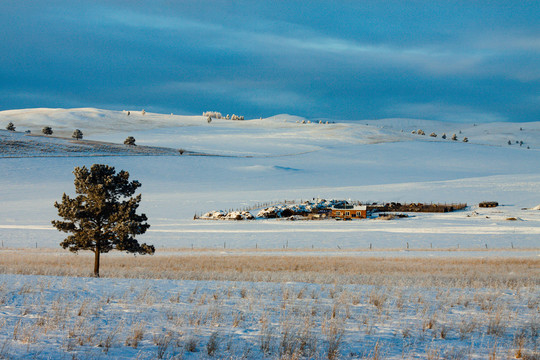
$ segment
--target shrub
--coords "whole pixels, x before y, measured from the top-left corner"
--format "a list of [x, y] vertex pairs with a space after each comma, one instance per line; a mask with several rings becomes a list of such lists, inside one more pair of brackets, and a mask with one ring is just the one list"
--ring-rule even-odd
[[11, 131], [15, 131], [16, 128], [15, 127], [13, 123], [11, 122], [10, 121], [6, 127], [6, 130]]
[[72, 137], [73, 138], [74, 138], [78, 140], [83, 138], [83, 133], [78, 129], [77, 129], [73, 132]]
[[136, 146], [135, 141], [136, 141], [134, 137], [130, 136], [128, 137], [124, 140], [124, 144], [127, 145], [132, 146]]
[[47, 126], [42, 129], [42, 133], [46, 135], [52, 135], [53, 133], [53, 131], [51, 127], [49, 126]]
[[218, 334], [215, 332], [213, 332], [210, 337], [209, 339], [206, 347], [207, 353], [209, 356], [213, 356], [217, 351], [219, 348]]

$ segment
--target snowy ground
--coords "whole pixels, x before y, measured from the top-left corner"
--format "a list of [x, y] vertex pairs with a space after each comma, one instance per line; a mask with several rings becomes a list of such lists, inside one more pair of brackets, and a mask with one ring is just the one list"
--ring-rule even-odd
[[459, 359], [512, 358], [520, 351], [523, 356], [533, 356], [538, 343], [539, 320], [538, 311], [538, 292], [527, 289], [469, 289], [439, 288], [427, 289], [408, 285], [401, 287], [354, 285], [283, 284], [265, 283], [108, 279], [85, 279], [33, 276], [0, 275], [1, 322], [0, 353], [1, 358], [116, 358], [120, 359], [191, 358], [265, 358], [297, 358], [302, 355], [313, 359], [336, 358], [399, 359], [406, 358]]
[[[126, 170], [143, 184], [141, 210], [147, 214], [152, 228], [139, 240], [156, 246], [157, 254], [187, 251], [170, 248], [206, 248], [233, 251], [288, 249], [298, 255], [317, 252], [322, 256], [346, 254], [391, 257], [453, 256], [483, 258], [492, 256], [537, 259], [540, 254], [540, 211], [531, 209], [540, 204], [540, 123], [452, 124], [406, 119], [395, 119], [329, 124], [301, 123], [305, 119], [284, 115], [262, 120], [235, 121], [215, 120], [209, 124], [202, 116], [182, 116], [88, 109], [31, 109], [0, 112], [0, 129], [12, 121], [21, 133], [0, 132], [0, 238], [4, 249], [0, 257], [31, 247], [56, 249], [64, 235], [51, 228], [50, 221], [57, 217], [53, 204], [65, 192], [73, 196], [73, 167], [102, 162]], [[227, 282], [65, 278], [0, 274], [0, 358], [172, 358], [205, 358], [215, 339], [219, 357], [272, 358], [302, 354], [312, 358], [327, 358], [332, 345], [337, 345], [337, 354], [344, 358], [468, 358], [511, 358], [521, 346], [529, 356], [538, 349], [538, 285], [521, 288], [422, 288], [409, 283], [399, 287], [356, 285], [280, 284]], [[212, 210], [239, 209], [270, 201], [311, 199], [315, 197], [385, 202], [464, 202], [470, 205], [465, 211], [443, 214], [413, 214], [411, 218], [389, 221], [368, 220], [345, 222], [331, 221], [293, 222], [273, 220], [230, 222], [193, 220], [193, 215]], [[138, 145], [157, 147], [163, 150], [134, 153], [121, 145], [73, 143], [62, 139], [23, 135], [24, 129], [36, 134], [45, 126], [51, 126], [58, 136], [70, 137], [75, 127], [83, 131], [84, 139], [121, 144], [127, 136], [135, 136]], [[498, 201], [502, 206], [492, 209], [479, 209], [477, 203], [488, 200]], [[178, 155], [178, 148], [214, 156]], [[449, 137], [455, 132], [460, 141], [441, 140], [443, 131]], [[423, 128], [425, 136], [410, 133]]]
[[[16, 136], [18, 141], [40, 143], [49, 152], [27, 150], [14, 159], [12, 153], [0, 152], [0, 238], [8, 247], [56, 247], [63, 236], [51, 228], [50, 221], [57, 216], [53, 204], [65, 192], [73, 195], [73, 167], [102, 162], [129, 171], [132, 177], [141, 181], [143, 198], [141, 210], [148, 215], [152, 228], [140, 239], [159, 248], [180, 247], [218, 247], [243, 248], [279, 248], [287, 244], [291, 248], [367, 248], [370, 243], [376, 248], [426, 248], [499, 248], [539, 248], [540, 211], [522, 209], [540, 205], [540, 123], [451, 124], [420, 120], [402, 119], [330, 124], [302, 124], [303, 119], [284, 115], [261, 120], [231, 121], [214, 119], [209, 125], [203, 116], [189, 116], [131, 113], [92, 109], [30, 109], [0, 112], [0, 125], [12, 121], [20, 132], [29, 129], [35, 134], [44, 126], [51, 126], [57, 135], [70, 136], [74, 128], [81, 128], [86, 139], [120, 143], [128, 136], [134, 136], [139, 144], [169, 149], [171, 156], [128, 156], [123, 145], [115, 148], [103, 146], [108, 152], [67, 150], [63, 147], [84, 146], [60, 140], [0, 131], [1, 139]], [[253, 223], [223, 223], [192, 221], [193, 215], [212, 210], [238, 209], [269, 201], [310, 199], [314, 197], [372, 201], [423, 202], [464, 202], [470, 205], [467, 210], [451, 214], [416, 214], [413, 218], [384, 222], [366, 221], [345, 223], [332, 221], [292, 223], [261, 221]], [[477, 209], [477, 203], [493, 199], [504, 206], [490, 210]], [[443, 132], [469, 138], [469, 143], [440, 139]], [[178, 148], [219, 156], [178, 156]], [[427, 132], [425, 136], [411, 134], [411, 129], [421, 129]], [[524, 146], [515, 145], [515, 140], [524, 141]], [[437, 132], [438, 138], [429, 137], [430, 132]]]

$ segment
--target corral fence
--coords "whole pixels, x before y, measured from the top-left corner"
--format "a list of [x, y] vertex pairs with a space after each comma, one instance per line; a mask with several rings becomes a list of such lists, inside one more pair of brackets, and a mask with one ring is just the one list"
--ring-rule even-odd
[[392, 202], [392, 203], [370, 205], [366, 206], [368, 211], [391, 212], [418, 212], [441, 213], [451, 212], [465, 209], [468, 205], [465, 203], [404, 203], [396, 203]]

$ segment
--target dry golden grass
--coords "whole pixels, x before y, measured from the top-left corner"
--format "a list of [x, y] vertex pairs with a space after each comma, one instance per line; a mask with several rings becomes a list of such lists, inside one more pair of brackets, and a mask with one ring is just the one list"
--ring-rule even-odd
[[[386, 285], [407, 284], [419, 286], [436, 286], [509, 288], [513, 289], [525, 286], [536, 286], [540, 284], [540, 259], [530, 258], [461, 258], [439, 257], [435, 258], [415, 257], [401, 257], [391, 258], [359, 256], [338, 254], [329, 256], [307, 255], [296, 255], [292, 252], [267, 252], [244, 254], [240, 252], [230, 253], [220, 253], [205, 251], [187, 251], [172, 253], [163, 252], [159, 255], [151, 256], [136, 256], [115, 252], [101, 255], [101, 277], [202, 280], [263, 281], [278, 282], [291, 281], [317, 283], [348, 283]], [[88, 252], [76, 254], [60, 250], [32, 249], [0, 250], [0, 273], [70, 276], [91, 276], [93, 268], [93, 254]]]

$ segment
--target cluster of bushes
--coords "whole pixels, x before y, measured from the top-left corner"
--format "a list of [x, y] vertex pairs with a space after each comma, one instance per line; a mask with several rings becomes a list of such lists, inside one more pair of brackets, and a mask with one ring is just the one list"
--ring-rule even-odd
[[[425, 135], [425, 132], [421, 129], [417, 129], [419, 130], [414, 130], [411, 132], [412, 134]], [[451, 136], [451, 140], [456, 141], [459, 139], [455, 133]], [[433, 132], [428, 136], [433, 137], [437, 137], [437, 133]], [[441, 137], [442, 139], [446, 139], [447, 137], [446, 133], [443, 133]], [[468, 142], [468, 138], [466, 137], [464, 137], [462, 141], [464, 142]]]
[[223, 118], [229, 120], [244, 120], [244, 116], [235, 115], [234, 113], [231, 117], [228, 113], [224, 118], [221, 113], [216, 111], [205, 111], [207, 112], [203, 112], [202, 116], [208, 118], [206, 119], [210, 119], [208, 122], [211, 122], [211, 119], [222, 119]]
[[203, 112], [202, 116], [204, 117], [208, 117], [217, 119], [221, 119], [222, 118], [222, 114], [220, 112], [214, 111], [205, 111], [207, 112]]
[[[81, 130], [79, 129], [75, 129], [71, 137], [77, 140], [83, 139], [83, 134]], [[124, 144], [127, 145], [132, 146], [136, 146], [135, 139], [133, 136], [129, 136], [124, 140]], [[44, 126], [46, 127], [43, 127], [41, 132], [45, 135], [52, 135], [53, 131], [52, 127], [48, 126]], [[9, 122], [6, 128], [9, 131], [14, 131], [17, 129], [16, 128], [12, 122]], [[181, 154], [185, 151], [181, 150], [180, 152]], [[30, 133], [29, 129], [27, 132]]]
[[[312, 122], [309, 120], [305, 121], [307, 120], [303, 120], [301, 121], [297, 120], [296, 123], [307, 124], [311, 124]], [[323, 122], [324, 121], [320, 120], [317, 122], [313, 122], [313, 123], [324, 124], [328, 124], [331, 122], [327, 121]], [[333, 121], [332, 123], [334, 123]]]
[[[524, 142], [521, 140], [518, 141], [517, 139], [515, 142], [517, 145], [518, 143], [520, 147], [523, 146]], [[512, 145], [512, 141], [510, 140], [508, 140], [508, 145]]]

